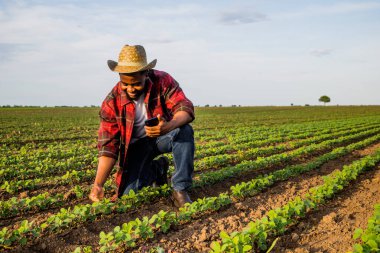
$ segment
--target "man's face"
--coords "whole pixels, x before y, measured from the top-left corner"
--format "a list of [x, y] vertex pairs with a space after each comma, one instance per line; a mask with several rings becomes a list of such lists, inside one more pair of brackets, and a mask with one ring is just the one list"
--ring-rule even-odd
[[124, 89], [130, 99], [134, 100], [138, 98], [144, 91], [145, 83], [147, 77], [146, 73], [142, 73], [138, 72], [139, 73], [125, 74], [120, 73], [120, 80], [122, 84], [121, 87], [123, 91]]

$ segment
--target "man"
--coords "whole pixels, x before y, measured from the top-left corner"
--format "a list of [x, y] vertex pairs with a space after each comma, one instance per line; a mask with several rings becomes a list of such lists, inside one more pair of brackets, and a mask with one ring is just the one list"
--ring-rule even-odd
[[[176, 206], [180, 207], [187, 203], [191, 203], [187, 190], [192, 186], [192, 179], [194, 151], [194, 145], [193, 130], [189, 123], [194, 120], [194, 108], [192, 102], [188, 100], [177, 82], [167, 73], [153, 69], [156, 64], [157, 60], [147, 63], [145, 49], [139, 45], [133, 46], [125, 45], [120, 52], [118, 62], [108, 60], [108, 66], [113, 71], [119, 73], [120, 80], [102, 103], [100, 114], [101, 121], [98, 135], [99, 162], [95, 181], [89, 197], [93, 201], [100, 201], [104, 196], [103, 186], [117, 160], [118, 171], [116, 177], [118, 188], [117, 196], [120, 197], [124, 194], [128, 194], [130, 190], [137, 191], [143, 187], [154, 184], [161, 185], [167, 183], [168, 159], [164, 157], [154, 160], [155, 156], [172, 151], [175, 171], [171, 178], [173, 189], [172, 198]], [[158, 124], [153, 126], [146, 126], [145, 121], [154, 117], [158, 117]]]

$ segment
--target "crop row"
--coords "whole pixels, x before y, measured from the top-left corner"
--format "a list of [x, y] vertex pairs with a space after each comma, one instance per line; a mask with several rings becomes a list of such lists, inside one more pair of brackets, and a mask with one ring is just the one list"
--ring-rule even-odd
[[[76, 185], [65, 194], [60, 193], [51, 195], [47, 192], [42, 193], [35, 196], [30, 197], [22, 198], [13, 197], [9, 199], [4, 201], [0, 201], [0, 218], [8, 218], [19, 215], [29, 212], [45, 210], [50, 208], [59, 207], [67, 204], [67, 199], [74, 200], [74, 199], [78, 200], [86, 198], [89, 194], [92, 186], [82, 186]], [[104, 186], [105, 191], [110, 191], [114, 190], [115, 186], [113, 180], [107, 180]]]
[[[267, 132], [278, 133], [291, 133], [314, 132], [318, 132], [322, 130], [328, 131], [333, 129], [337, 129], [351, 125], [356, 127], [360, 127], [366, 125], [378, 122], [378, 120], [372, 119], [362, 119], [352, 119], [344, 121], [338, 120], [330, 121], [326, 122], [310, 123], [298, 123], [282, 125], [276, 125], [275, 127], [261, 126], [255, 126], [257, 125], [250, 126], [227, 128], [216, 129], [215, 132], [222, 134], [226, 138], [228, 143], [232, 142], [237, 138], [244, 136], [259, 135]], [[217, 143], [210, 139], [206, 143]], [[204, 139], [197, 139], [203, 143]], [[209, 135], [214, 137], [215, 133]], [[197, 138], [196, 134], [195, 136], [196, 140]], [[241, 138], [239, 141], [243, 141]]]
[[349, 145], [350, 146], [338, 148], [329, 153], [317, 158], [311, 162], [301, 165], [289, 166], [283, 169], [270, 174], [259, 177], [248, 182], [238, 184], [230, 188], [230, 192], [221, 193], [219, 196], [200, 199], [180, 209], [178, 213], [174, 212], [166, 212], [162, 210], [150, 217], [138, 218], [115, 228], [109, 233], [101, 232], [99, 242], [100, 252], [106, 252], [134, 247], [137, 241], [153, 238], [157, 232], [167, 233], [171, 226], [182, 224], [189, 222], [193, 219], [198, 217], [204, 213], [218, 210], [223, 206], [229, 205], [234, 202], [237, 202], [246, 197], [251, 196], [275, 183], [314, 169], [320, 166], [328, 161], [344, 155], [358, 148], [362, 148], [375, 140], [373, 139]]
[[[229, 167], [229, 170], [223, 169], [225, 172], [222, 174], [216, 173], [216, 171], [201, 174], [201, 177], [194, 182], [194, 187], [198, 187], [217, 182], [249, 170], [276, 165], [288, 160], [294, 159], [298, 156], [312, 152], [316, 150], [322, 150], [347, 141], [360, 137], [367, 136], [371, 131], [361, 133], [351, 136], [347, 136], [317, 144], [300, 148], [287, 154], [274, 155], [266, 158], [257, 159], [256, 161], [245, 161], [235, 166]], [[61, 194], [50, 196], [46, 196], [43, 194], [34, 197], [23, 199], [12, 198], [6, 201], [0, 202], [0, 206], [2, 207], [3, 211], [1, 215], [3, 217], [11, 216], [25, 211], [32, 210], [45, 209], [49, 207], [60, 206], [62, 198]], [[81, 198], [84, 195], [79, 193], [84, 191], [86, 196], [90, 188], [83, 189], [74, 187], [73, 191], [76, 195], [71, 197]], [[61, 179], [68, 181], [73, 180], [71, 177]], [[106, 184], [110, 185], [113, 183], [109, 179]]]
[[0, 157], [0, 169], [3, 169], [10, 165], [32, 162], [38, 160], [40, 161], [48, 158], [51, 159], [62, 159], [76, 155], [80, 151], [79, 147], [86, 149], [94, 149], [96, 145], [95, 139], [90, 140], [80, 141], [69, 141], [51, 144], [50, 142], [47, 146], [41, 148], [37, 148], [33, 146], [29, 146], [27, 145], [22, 147], [16, 152], [10, 152], [5, 154], [4, 156]]
[[353, 246], [353, 252], [356, 253], [370, 253], [379, 252], [380, 250], [380, 203], [379, 203], [375, 205], [373, 215], [369, 218], [368, 222], [367, 229], [363, 231], [364, 230], [360, 228], [355, 230], [353, 238], [354, 240], [360, 239], [362, 243], [358, 243]]
[[[40, 151], [42, 150], [32, 152], [24, 147], [21, 148], [19, 154], [6, 156], [0, 160], [0, 173], [1, 179], [0, 183], [6, 180], [13, 179], [27, 179], [33, 177], [44, 177], [72, 169], [77, 170], [82, 168], [90, 162], [93, 164], [97, 163], [96, 149], [93, 147], [83, 147], [83, 143], [77, 141], [77, 144], [73, 144], [71, 148], [63, 150], [62, 144], [57, 146], [61, 149], [50, 149], [51, 145], [47, 150]], [[309, 133], [298, 135], [291, 135], [286, 138], [268, 138], [268, 133], [259, 135], [260, 139], [267, 138], [268, 140], [258, 143], [254, 141], [233, 146], [218, 142], [224, 147], [220, 147], [216, 150], [208, 145], [198, 147], [203, 151], [196, 154], [197, 157], [204, 157], [211, 153], [215, 154], [228, 151], [231, 152], [249, 147], [263, 145], [283, 140], [290, 140], [296, 138], [301, 138], [314, 135]], [[332, 132], [333, 128], [323, 132]], [[358, 127], [358, 125], [354, 125], [353, 127]], [[346, 129], [351, 126], [345, 126]], [[206, 146], [210, 149], [205, 149]]]
[[[310, 153], [314, 151], [321, 150], [331, 147], [336, 144], [351, 140], [357, 138], [364, 137], [379, 131], [377, 128], [373, 130], [369, 130], [356, 134], [342, 137], [332, 140], [325, 141], [319, 144], [312, 144], [308, 146], [299, 148], [288, 153], [282, 153], [263, 158], [259, 157], [254, 161], [245, 161], [235, 166], [231, 166], [220, 169], [216, 171], [205, 172], [199, 175], [198, 184], [204, 185], [219, 181], [229, 177], [232, 177], [238, 173], [255, 168], [277, 164], [281, 162], [289, 161], [301, 155]], [[10, 193], [14, 193], [23, 190], [28, 190], [54, 183], [54, 184], [65, 185], [92, 179], [96, 173], [95, 169], [89, 169], [85, 170], [74, 170], [68, 171], [62, 176], [42, 178], [30, 179], [14, 181], [6, 181], [0, 186], [0, 190]], [[313, 143], [313, 140], [309, 140], [308, 144]]]
[[[88, 164], [89, 162], [93, 165], [97, 163], [97, 151], [92, 145], [83, 147], [83, 143], [80, 142], [72, 145], [69, 149], [61, 150], [63, 149], [62, 145], [59, 145], [60, 149], [47, 150], [30, 152], [31, 151], [23, 147], [22, 147], [17, 155], [11, 155], [0, 160], [0, 170], [1, 182], [11, 179], [11, 178], [16, 180], [25, 179], [32, 177], [44, 177], [75, 168], [78, 170]], [[257, 144], [250, 142], [238, 145], [235, 150], [244, 148]], [[259, 139], [268, 138], [269, 132], [259, 135]], [[210, 153], [202, 147], [203, 153]], [[299, 137], [290, 135], [288, 139]], [[227, 147], [230, 146], [220, 142], [219, 143]], [[269, 141], [276, 141], [276, 139], [270, 138]], [[283, 132], [282, 136], [286, 134]], [[269, 142], [267, 140], [264, 144]]]
[[302, 156], [325, 150], [332, 148], [336, 145], [342, 144], [359, 138], [363, 138], [377, 133], [380, 131], [379, 129], [370, 130], [360, 133], [341, 137], [331, 140], [324, 141], [318, 144], [311, 143], [310, 145], [301, 147], [286, 153], [282, 153], [273, 155], [268, 157], [259, 157], [255, 160], [251, 161], [244, 161], [234, 166], [229, 166], [215, 171], [211, 171], [199, 174], [199, 178], [195, 183], [194, 181], [194, 186], [203, 185], [213, 184], [246, 172], [256, 169], [262, 168], [266, 168], [286, 162], [292, 161]]
[[[261, 147], [267, 145], [271, 145], [277, 143], [285, 142], [290, 141], [296, 139], [302, 139], [315, 136], [321, 134], [327, 134], [344, 129], [351, 129], [349, 128], [343, 127], [336, 129], [320, 129], [320, 131], [310, 132], [303, 130], [300, 132], [297, 131], [293, 133], [283, 134], [281, 136], [277, 135], [272, 135], [261, 137], [248, 136], [243, 140], [239, 142], [229, 143], [221, 146], [211, 147], [207, 149], [200, 149], [200, 152], [197, 152], [195, 158], [201, 158], [214, 155], [227, 153], [236, 152], [242, 149], [252, 148], [257, 147]], [[374, 123], [367, 126], [375, 126], [378, 124]]]
[[[336, 129], [340, 127], [345, 127], [348, 125], [340, 125], [340, 126], [325, 128], [327, 127], [323, 124], [312, 127], [312, 130], [308, 130], [304, 128], [299, 128], [297, 132], [300, 133], [311, 133], [313, 132], [323, 130], [321, 131], [326, 131], [326, 133], [329, 133], [331, 129]], [[238, 144], [238, 143], [250, 141], [252, 139], [252, 135], [248, 135], [243, 133], [240, 135], [236, 136], [232, 136], [228, 137], [230, 145], [231, 144]], [[368, 124], [364, 124], [367, 125], [375, 124], [378, 122], [372, 122]], [[280, 135], [280, 137], [285, 137], [289, 134], [282, 134], [284, 135]], [[354, 127], [361, 127], [356, 124], [355, 124], [353, 125], [357, 125]], [[266, 131], [262, 131], [261, 133], [265, 132]]]
[[94, 168], [98, 162], [97, 152], [95, 148], [93, 148], [93, 151], [88, 154], [84, 153], [82, 154], [83, 150], [77, 150], [76, 154], [68, 158], [64, 159], [52, 159], [48, 158], [41, 160], [36, 160], [23, 164], [7, 166], [7, 168], [0, 170], [0, 183], [4, 183], [5, 181], [36, 180], [40, 180], [49, 176], [61, 174], [70, 170], [79, 171], [86, 169]]
[[[7, 217], [31, 210], [43, 210], [48, 208], [62, 205], [64, 198], [63, 194], [58, 194], [51, 196], [47, 193], [43, 193], [36, 196], [28, 198], [18, 199], [14, 197], [6, 201], [1, 201], [0, 204], [1, 210], [0, 217]], [[217, 168], [220, 163], [224, 164], [231, 161], [230, 157], [234, 157], [235, 161], [240, 161], [248, 159], [253, 159], [259, 155], [269, 155], [279, 151], [283, 151], [290, 147], [299, 147], [302, 145], [310, 143], [316, 143], [327, 138], [329, 139], [337, 137], [341, 135], [345, 135], [350, 133], [350, 131], [343, 131], [329, 135], [323, 135], [314, 137], [311, 139], [299, 140], [282, 145], [251, 149], [244, 152], [240, 152], [236, 155], [225, 155], [221, 158], [217, 157], [212, 159], [207, 158], [206, 162], [209, 167], [213, 166]], [[76, 185], [71, 191], [73, 194], [70, 198], [81, 198], [89, 193], [89, 187], [84, 188]], [[364, 128], [354, 129], [353, 133], [362, 131]], [[201, 167], [202, 163], [196, 164], [196, 168]], [[107, 184], [111, 184], [111, 180], [107, 180]], [[222, 159], [226, 157], [228, 159]], [[197, 162], [203, 162], [201, 160]]]
[[[39, 236], [42, 233], [53, 232], [67, 227], [71, 227], [89, 220], [93, 220], [99, 215], [104, 214], [108, 214], [112, 212], [125, 212], [134, 208], [136, 208], [143, 203], [146, 203], [160, 196], [166, 196], [170, 193], [170, 189], [167, 187], [162, 187], [160, 188], [145, 188], [136, 194], [132, 192], [128, 195], [123, 196], [120, 200], [115, 203], [113, 203], [106, 199], [100, 202], [86, 205], [77, 205], [72, 209], [62, 209], [58, 214], [48, 217], [46, 221], [38, 225], [31, 224], [26, 220], [22, 222], [19, 229], [11, 231], [6, 228], [3, 228], [3, 241], [7, 242], [6, 247], [15, 243], [26, 243], [27, 238]], [[190, 219], [195, 215], [191, 214], [200, 208], [203, 210], [208, 210], [204, 205], [215, 208], [223, 203], [229, 204], [225, 195], [221, 194], [220, 198], [216, 197], [206, 198], [202, 200], [196, 201], [192, 204], [184, 209], [182, 217]], [[334, 151], [330, 152], [330, 159], [333, 159], [340, 155], [343, 155], [355, 149], [357, 149], [370, 144], [380, 139], [380, 135], [376, 135], [363, 141], [345, 147], [339, 148]], [[328, 160], [328, 155], [322, 157], [320, 164]], [[303, 168], [301, 167], [291, 166], [288, 168]], [[277, 180], [284, 180], [283, 176]], [[317, 162], [314, 166], [318, 166]], [[311, 168], [306, 165], [306, 168]], [[200, 203], [207, 203], [201, 205]], [[284, 174], [290, 174], [285, 172]]]
[[[62, 205], [64, 198], [63, 194], [58, 194], [51, 196], [47, 193], [44, 193], [37, 196], [28, 198], [18, 199], [14, 197], [6, 201], [1, 201], [0, 204], [1, 210], [0, 217], [7, 217], [31, 210], [43, 210], [48, 208]], [[242, 161], [248, 159], [253, 159], [260, 155], [265, 155], [272, 154], [279, 151], [283, 151], [287, 149], [287, 146], [292, 147], [298, 147], [305, 144], [316, 143], [321, 140], [335, 138], [341, 135], [346, 135], [350, 133], [350, 131], [343, 131], [330, 135], [323, 135], [311, 138], [312, 139], [299, 140], [282, 145], [251, 149], [240, 153], [237, 155], [225, 155], [225, 157], [236, 157], [234, 161]], [[72, 191], [74, 193], [70, 198], [81, 198], [89, 193], [89, 187], [83, 188], [79, 186], [75, 186]], [[207, 165], [217, 167], [219, 162], [223, 164], [232, 160], [218, 158], [214, 160], [207, 159]], [[364, 128], [352, 130], [351, 134], [362, 131]], [[107, 184], [112, 184], [111, 180], [107, 180]]]
[[2, 141], [0, 141], [0, 145], [7, 145], [11, 148], [17, 148], [29, 143], [53, 142], [59, 141], [74, 140], [83, 140], [90, 139], [96, 137], [96, 131], [92, 131], [87, 133], [80, 133], [79, 135], [77, 131], [73, 131], [72, 133], [60, 133], [58, 132], [54, 135], [42, 135], [40, 134], [34, 137], [28, 137], [20, 138], [22, 137], [17, 135], [15, 136], [9, 137]]
[[295, 148], [298, 148], [306, 144], [313, 143], [317, 143], [326, 140], [343, 136], [348, 134], [352, 134], [364, 131], [375, 128], [376, 127], [370, 126], [372, 127], [364, 127], [346, 130], [339, 131], [327, 134], [316, 135], [312, 137], [305, 139], [299, 139], [293, 140], [292, 138], [288, 138], [288, 142], [284, 144], [274, 145], [276, 146], [259, 147], [251, 148], [257, 145], [257, 142], [249, 143], [249, 145], [244, 145], [242, 144], [230, 147], [239, 151], [237, 153], [216, 155], [206, 157], [203, 159], [195, 161], [194, 168], [195, 166], [195, 170], [204, 170], [210, 168], [221, 168], [219, 167], [245, 160], [250, 160], [254, 159], [259, 156], [271, 155], [276, 153], [288, 151]]
[[221, 242], [215, 241], [211, 243], [211, 248], [213, 253], [228, 252], [252, 252], [256, 249], [265, 250], [269, 249], [267, 239], [284, 233], [290, 224], [295, 224], [300, 217], [304, 217], [309, 210], [314, 209], [318, 206], [334, 196], [338, 192], [343, 190], [350, 182], [356, 179], [358, 175], [375, 166], [380, 160], [380, 150], [377, 150], [374, 155], [369, 155], [359, 160], [355, 161], [348, 166], [344, 166], [341, 171], [335, 171], [329, 175], [324, 177], [324, 183], [319, 186], [311, 188], [303, 198], [297, 197], [280, 208], [274, 209], [268, 212], [266, 216], [248, 224], [248, 226], [241, 231], [236, 231], [228, 235], [227, 232], [220, 232]]
[[[294, 108], [290, 109], [286, 108], [260, 108], [260, 110], [256, 110], [253, 108], [240, 108], [236, 110], [232, 110], [231, 113], [227, 113], [225, 109], [219, 110], [212, 110], [211, 108], [206, 110], [201, 110], [202, 114], [203, 115], [197, 114], [197, 129], [207, 128], [208, 129], [225, 128], [244, 127], [249, 126], [254, 127], [260, 125], [270, 126], [275, 125], [283, 125], [295, 122], [304, 123], [329, 121], [334, 120], [344, 120], [356, 118], [378, 118], [378, 107], [370, 108], [369, 110], [364, 108], [351, 108], [348, 110], [342, 107], [336, 108], [330, 108], [323, 110], [325, 111], [315, 108]], [[218, 114], [223, 111], [223, 113], [218, 115]]]
[[[343, 125], [340, 121], [328, 123], [325, 122], [317, 124], [294, 124], [273, 128], [255, 127], [251, 129], [243, 128], [239, 131], [232, 129], [236, 131], [223, 129], [223, 131], [217, 129], [217, 133], [225, 134], [222, 139], [227, 138], [231, 140], [240, 135], [259, 135], [267, 133], [295, 133], [295, 129], [299, 132], [311, 132], [316, 130], [327, 129], [325, 130], [337, 129], [340, 127], [348, 127], [346, 126], [358, 127], [372, 123], [377, 121], [361, 120], [347, 120]], [[0, 150], [4, 157], [0, 160], [0, 164], [8, 164], [12, 161], [18, 162], [17, 155], [20, 153], [24, 159], [21, 160], [31, 160], [25, 158], [31, 154], [32, 158], [39, 154], [38, 158], [44, 158], [44, 153], [47, 153], [49, 157], [53, 158], [55, 156], [49, 153], [58, 153], [58, 157], [62, 157], [61, 151], [67, 149], [67, 147], [73, 147], [77, 146], [83, 148], [83, 145], [88, 145], [95, 142], [95, 139], [91, 140], [83, 140], [81, 141], [75, 140], [53, 143], [45, 143], [45, 145], [33, 143], [29, 143], [16, 150], [12, 150], [9, 146], [4, 145], [0, 145]], [[208, 145], [220, 145], [221, 138], [218, 138], [219, 141], [215, 141], [200, 145], [201, 148], [208, 148]], [[197, 132], [195, 132], [195, 140], [200, 141], [197, 137]], [[211, 131], [210, 135], [213, 136], [216, 134]]]
[[[308, 123], [306, 124], [294, 124], [282, 126], [277, 126], [272, 128], [268, 128], [268, 126], [254, 126], [235, 128], [229, 128], [217, 129], [212, 131], [208, 133], [208, 136], [204, 136], [200, 137], [195, 134], [194, 138], [201, 142], [213, 143], [218, 142], [225, 139], [227, 143], [237, 143], [250, 141], [254, 135], [255, 140], [259, 136], [271, 134], [282, 136], [286, 136], [288, 134], [293, 134], [305, 132], [313, 132], [315, 131], [333, 129], [342, 126], [346, 126], [352, 124], [358, 124], [358, 121], [348, 122], [348, 121], [344, 124], [340, 124], [336, 123], [327, 127], [325, 122], [321, 123], [317, 125]], [[361, 124], [364, 123], [360, 120]], [[370, 123], [367, 120], [366, 123]]]
[[[4, 144], [0, 146], [0, 152], [4, 155], [1, 159], [1, 164], [5, 164], [7, 161], [6, 157], [9, 157], [11, 161], [19, 159], [18, 157], [24, 157], [25, 160], [34, 159], [32, 158], [36, 155], [33, 153], [40, 154], [41, 158], [44, 158], [44, 154], [53, 158], [53, 153], [58, 153], [57, 156], [61, 156], [60, 152], [71, 149], [71, 148], [76, 146], [79, 147], [83, 146], [96, 145], [96, 138], [80, 140], [70, 140], [50, 142], [41, 142], [35, 143], [37, 142], [28, 143], [24, 145], [15, 148]], [[52, 155], [48, 154], [52, 153]]]
[[[352, 129], [351, 127], [340, 129], [337, 131], [324, 131], [317, 133], [307, 133], [285, 136], [287, 137], [277, 137], [279, 136], [270, 137], [264, 140], [257, 140], [239, 144], [222, 146], [212, 150], [215, 155], [206, 156], [205, 154], [211, 153], [210, 150], [203, 150], [197, 154], [197, 157], [204, 157], [201, 159], [195, 160], [194, 165], [195, 171], [203, 172], [209, 169], [215, 169], [238, 163], [244, 160], [251, 160], [256, 158], [259, 156], [266, 156], [287, 151], [312, 143], [317, 143], [326, 140], [335, 138], [344, 135], [346, 135], [372, 129], [378, 127], [378, 125], [370, 125]], [[170, 173], [174, 172], [174, 167], [170, 165]], [[278, 145], [264, 146], [268, 144], [276, 144]], [[285, 143], [281, 143], [281, 141], [288, 141]], [[167, 156], [171, 159], [171, 155]]]
[[[364, 119], [357, 118], [353, 119], [339, 120], [324, 121], [318, 122], [316, 125], [316, 122], [299, 123], [295, 123], [282, 125], [276, 125], [276, 128], [280, 130], [288, 130], [290, 131], [296, 129], [304, 130], [308, 132], [311, 131], [323, 129], [332, 129], [342, 127], [349, 125], [357, 125], [358, 127], [362, 124], [367, 124], [372, 123], [377, 121], [374, 119]], [[256, 128], [255, 124], [238, 128], [226, 128], [218, 129], [218, 131], [223, 132], [227, 132], [229, 141], [234, 140], [234, 136], [242, 136]], [[265, 131], [269, 126], [263, 126]]]

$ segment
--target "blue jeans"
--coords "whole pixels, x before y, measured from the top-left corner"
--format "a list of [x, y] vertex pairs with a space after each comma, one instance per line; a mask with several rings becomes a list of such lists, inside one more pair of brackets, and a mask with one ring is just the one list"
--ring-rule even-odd
[[127, 161], [124, 170], [122, 182], [120, 186], [122, 194], [128, 194], [130, 190], [137, 191], [146, 186], [150, 186], [156, 179], [158, 174], [159, 166], [156, 160], [152, 160], [157, 156], [166, 153], [172, 152], [175, 171], [171, 178], [173, 188], [177, 191], [186, 190], [190, 188], [192, 184], [192, 175], [194, 168], [193, 162], [194, 158], [194, 133], [192, 127], [188, 124], [187, 124], [164, 135], [157, 138], [152, 138], [146, 137], [140, 139], [128, 147], [127, 156]]

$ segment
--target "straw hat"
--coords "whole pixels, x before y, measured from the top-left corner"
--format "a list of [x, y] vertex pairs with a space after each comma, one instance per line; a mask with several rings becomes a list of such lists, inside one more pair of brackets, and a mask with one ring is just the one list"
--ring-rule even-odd
[[147, 59], [145, 50], [143, 46], [139, 45], [132, 46], [126, 45], [121, 49], [119, 56], [118, 62], [111, 60], [107, 61], [109, 67], [112, 71], [120, 73], [132, 73], [146, 70], [151, 69], [155, 67], [157, 61], [156, 59], [147, 64]]

